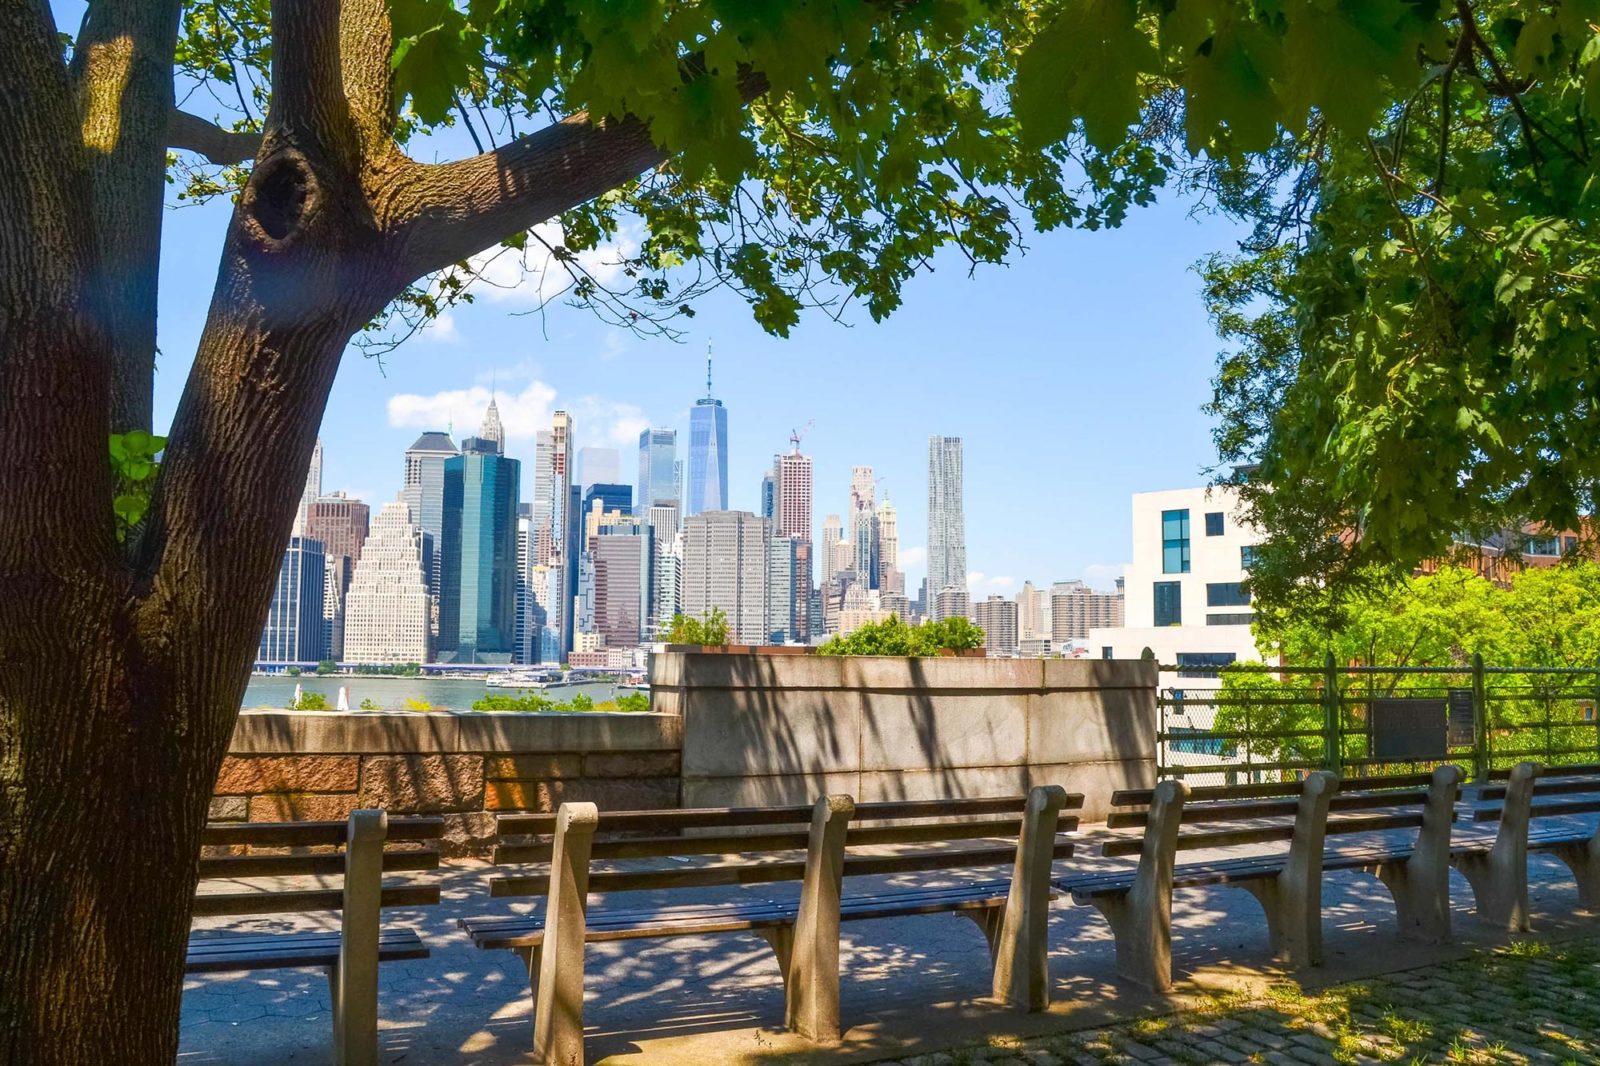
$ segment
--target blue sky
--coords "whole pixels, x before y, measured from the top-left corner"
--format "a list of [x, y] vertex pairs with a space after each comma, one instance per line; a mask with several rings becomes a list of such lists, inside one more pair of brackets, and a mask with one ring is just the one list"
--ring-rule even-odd
[[[1079, 576], [1108, 588], [1130, 553], [1129, 497], [1133, 492], [1198, 484], [1213, 459], [1209, 422], [1202, 412], [1218, 344], [1202, 311], [1193, 264], [1211, 250], [1232, 249], [1241, 231], [1214, 217], [1191, 219], [1186, 204], [1170, 196], [1133, 214], [1119, 231], [1030, 234], [1028, 253], [970, 276], [959, 253], [942, 254], [934, 271], [907, 284], [904, 305], [882, 325], [857, 310], [844, 325], [814, 313], [786, 341], [764, 334], [738, 297], [723, 293], [701, 302], [683, 343], [634, 337], [560, 301], [534, 314], [541, 282], [502, 259], [493, 269], [508, 288], [491, 288], [379, 362], [353, 349], [345, 355], [322, 427], [325, 490], [344, 489], [377, 505], [400, 489], [403, 451], [423, 428], [475, 429], [492, 383], [496, 390], [512, 456], [524, 460], [524, 496], [529, 498], [533, 434], [557, 407], [574, 412], [576, 444], [619, 448], [623, 479], [634, 480], [637, 433], [645, 424], [678, 427], [683, 453], [690, 404], [703, 393], [707, 343], [715, 352], [715, 392], [729, 408], [731, 506], [755, 510], [761, 476], [794, 429], [813, 422], [802, 447], [815, 460], [815, 524], [845, 508], [852, 466], [870, 463], [900, 511], [900, 541], [910, 590], [925, 571], [927, 437], [956, 434], [965, 440], [968, 558], [976, 596]], [[220, 202], [171, 209], [166, 220], [156, 401], [157, 431], [171, 420], [206, 312], [230, 204]], [[427, 149], [434, 158], [464, 139], [454, 131]], [[61, 4], [63, 28], [76, 28], [75, 4]], [[201, 96], [189, 106], [209, 118], [218, 109]]]

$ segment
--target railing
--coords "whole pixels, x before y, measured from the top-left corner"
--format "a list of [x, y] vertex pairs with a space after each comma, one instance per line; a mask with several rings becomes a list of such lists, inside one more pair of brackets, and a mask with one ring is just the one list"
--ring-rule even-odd
[[1293, 779], [1315, 769], [1331, 769], [1348, 778], [1417, 771], [1451, 761], [1469, 768], [1477, 781], [1526, 759], [1554, 765], [1600, 761], [1600, 667], [1487, 667], [1478, 655], [1467, 665], [1439, 667], [1341, 667], [1330, 657], [1323, 667], [1289, 667], [1241, 663], [1218, 669], [1162, 667], [1179, 675], [1179, 684], [1159, 693], [1158, 767], [1162, 777], [1180, 777], [1194, 784], [1226, 784]]

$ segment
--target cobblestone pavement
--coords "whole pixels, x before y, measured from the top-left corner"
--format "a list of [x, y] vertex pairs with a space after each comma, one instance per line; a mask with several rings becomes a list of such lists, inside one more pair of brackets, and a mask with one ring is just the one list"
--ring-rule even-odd
[[1589, 939], [1553, 944], [1525, 941], [1459, 961], [1306, 994], [1289, 982], [1268, 987], [1263, 995], [1219, 996], [1198, 1010], [1054, 1037], [953, 1050], [882, 1062], [903, 1066], [1071, 1066], [1251, 1063], [1315, 1066], [1380, 1063], [1517, 1064], [1529, 1063], [1586, 1064], [1600, 1062], [1600, 940]]

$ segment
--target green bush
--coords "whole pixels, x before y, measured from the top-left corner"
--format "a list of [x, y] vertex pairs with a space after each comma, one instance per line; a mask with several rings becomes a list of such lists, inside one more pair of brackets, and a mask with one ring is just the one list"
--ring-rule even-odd
[[363, 698], [358, 709], [371, 711], [376, 710], [381, 710], [382, 708], [379, 704], [369, 697]]
[[433, 711], [434, 707], [429, 701], [412, 698], [407, 698], [404, 702], [404, 709], [411, 711]]
[[472, 702], [471, 709], [481, 711], [545, 711], [558, 709], [556, 704], [548, 698], [525, 692], [515, 696], [501, 693], [489, 693]]
[[817, 650], [820, 655], [881, 656], [934, 656], [945, 650], [962, 650], [981, 647], [984, 642], [984, 631], [962, 616], [937, 622], [928, 620], [915, 627], [909, 626], [897, 615], [891, 615], [887, 620], [862, 626], [850, 633], [833, 637]]
[[337, 663], [330, 659], [326, 659], [319, 662], [315, 670], [316, 674], [325, 676], [336, 673], [338, 669]]
[[719, 646], [728, 644], [728, 627], [726, 614], [721, 609], [714, 609], [702, 619], [696, 619], [680, 614], [674, 617], [666, 643], [702, 646]]
[[597, 703], [586, 693], [576, 693], [568, 702], [556, 702], [536, 694], [524, 692], [514, 696], [501, 693], [489, 693], [473, 702], [471, 709], [481, 711], [573, 712], [577, 713], [622, 711], [629, 712], [649, 711], [649, 697], [643, 693], [627, 693], [615, 699]]
[[625, 712], [646, 712], [650, 710], [650, 697], [644, 692], [628, 692], [609, 702], [613, 703], [615, 710]]
[[329, 706], [327, 698], [324, 694], [316, 692], [302, 692], [292, 708], [298, 710], [323, 711], [329, 710]]

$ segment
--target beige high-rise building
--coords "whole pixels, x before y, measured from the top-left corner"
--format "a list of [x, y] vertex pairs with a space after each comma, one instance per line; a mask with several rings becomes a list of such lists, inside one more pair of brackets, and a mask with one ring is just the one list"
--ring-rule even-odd
[[1072, 640], [1087, 640], [1091, 628], [1121, 627], [1124, 623], [1124, 598], [1121, 592], [1107, 593], [1093, 590], [1080, 580], [1056, 582], [1051, 588], [1051, 641], [1057, 645]]
[[984, 631], [986, 648], [991, 656], [1012, 657], [1018, 653], [1018, 603], [999, 595], [990, 595], [987, 599], [973, 605], [974, 622]]
[[705, 511], [683, 519], [683, 577], [682, 612], [691, 618], [702, 618], [718, 608], [726, 615], [730, 642], [760, 646], [768, 642], [768, 590], [772, 523], [752, 513], [733, 511]]
[[1045, 627], [1045, 604], [1048, 598], [1038, 590], [1031, 581], [1026, 581], [1017, 596], [1019, 640], [1031, 640], [1049, 637]]
[[898, 543], [897, 510], [887, 496], [877, 510], [880, 548], [878, 585], [881, 592], [893, 595], [904, 595], [904, 577], [898, 566]]
[[430, 599], [424, 566], [423, 533], [415, 524], [408, 506], [397, 500], [383, 505], [363, 546], [348, 587], [344, 607], [344, 661], [369, 664], [425, 662], [431, 661], [430, 622]]

